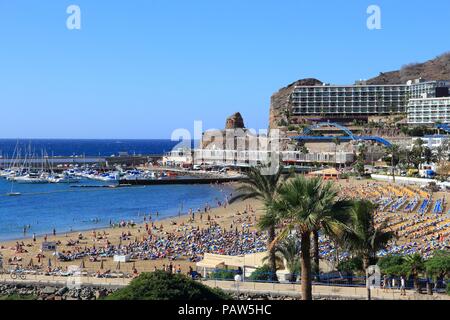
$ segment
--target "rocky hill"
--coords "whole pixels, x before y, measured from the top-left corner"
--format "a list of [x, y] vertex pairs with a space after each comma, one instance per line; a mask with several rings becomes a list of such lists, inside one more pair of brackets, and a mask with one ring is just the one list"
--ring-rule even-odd
[[[413, 63], [403, 66], [400, 70], [387, 72], [381, 72], [377, 77], [367, 80], [367, 84], [400, 84], [405, 83], [409, 80], [421, 78], [428, 80], [450, 80], [450, 51], [424, 63]], [[293, 90], [296, 85], [322, 85], [322, 82], [313, 78], [310, 78], [297, 81], [281, 89], [271, 97], [269, 120], [269, 128], [277, 128], [285, 126], [288, 122], [290, 106], [289, 98]]]
[[244, 121], [240, 113], [238, 112], [235, 113], [226, 119], [225, 129], [236, 129], [240, 128], [241, 129], [245, 128]]
[[381, 72], [380, 75], [367, 81], [368, 84], [394, 84], [405, 83], [409, 80], [421, 78], [428, 80], [450, 80], [450, 52], [437, 56], [436, 58], [423, 63], [413, 63], [403, 66], [400, 70], [388, 72]]

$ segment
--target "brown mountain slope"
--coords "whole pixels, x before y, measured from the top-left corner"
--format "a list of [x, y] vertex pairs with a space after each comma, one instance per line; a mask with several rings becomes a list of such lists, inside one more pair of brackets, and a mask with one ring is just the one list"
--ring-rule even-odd
[[414, 63], [403, 66], [400, 70], [382, 73], [378, 76], [367, 81], [368, 84], [400, 84], [405, 83], [409, 80], [413, 80], [418, 78], [422, 78], [428, 80], [450, 80], [450, 51], [424, 63]]
[[[382, 73], [378, 76], [367, 81], [368, 84], [405, 84], [408, 80], [412, 80], [420, 78], [427, 80], [450, 80], [450, 51], [424, 63], [414, 63], [403, 66], [400, 70]], [[312, 78], [299, 80], [281, 89], [271, 97], [269, 124], [270, 128], [277, 128], [285, 126], [289, 123], [290, 118], [289, 113], [292, 107], [290, 103], [290, 97], [296, 85], [322, 85], [322, 81]]]

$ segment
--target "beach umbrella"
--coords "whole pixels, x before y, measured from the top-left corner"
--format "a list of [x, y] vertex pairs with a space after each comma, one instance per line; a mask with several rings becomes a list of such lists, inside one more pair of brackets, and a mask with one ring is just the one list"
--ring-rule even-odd
[[104, 268], [104, 264], [103, 259], [101, 260], [100, 269], [102, 270]]

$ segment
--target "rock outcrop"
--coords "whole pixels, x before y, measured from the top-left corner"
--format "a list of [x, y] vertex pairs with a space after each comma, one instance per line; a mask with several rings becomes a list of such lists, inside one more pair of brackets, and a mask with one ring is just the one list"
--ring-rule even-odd
[[244, 121], [240, 113], [238, 112], [235, 113], [226, 119], [225, 129], [241, 129], [245, 128]]
[[225, 125], [225, 129], [221, 130], [210, 130], [203, 133], [202, 140], [201, 144], [203, 149], [215, 149], [222, 150], [226, 148], [226, 139], [232, 137], [236, 138], [239, 137], [244, 137], [248, 135], [248, 131], [245, 127], [244, 121], [242, 115], [238, 112], [237, 112], [227, 118]]

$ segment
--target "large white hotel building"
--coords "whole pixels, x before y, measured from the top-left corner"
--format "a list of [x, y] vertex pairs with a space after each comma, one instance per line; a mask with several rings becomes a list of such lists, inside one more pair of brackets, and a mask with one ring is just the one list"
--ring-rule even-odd
[[442, 97], [440, 98], [429, 98], [411, 99], [409, 102], [407, 112], [408, 119], [408, 123], [414, 125], [424, 125], [440, 123], [450, 124], [450, 97]]
[[[439, 119], [446, 111], [442, 104], [448, 106], [448, 99], [441, 99], [441, 97], [449, 97], [450, 81], [424, 81], [419, 79], [405, 84], [391, 85], [368, 85], [363, 82], [359, 82], [354, 85], [327, 85], [305, 86], [296, 86], [290, 96], [291, 112], [293, 116], [311, 120], [343, 120], [364, 119], [373, 116], [407, 113], [409, 119], [419, 119], [422, 124], [428, 117], [419, 117], [416, 113], [417, 108], [410, 108], [411, 106], [428, 105], [427, 99], [434, 99], [442, 103], [437, 104]], [[430, 101], [431, 105], [435, 103]]]

